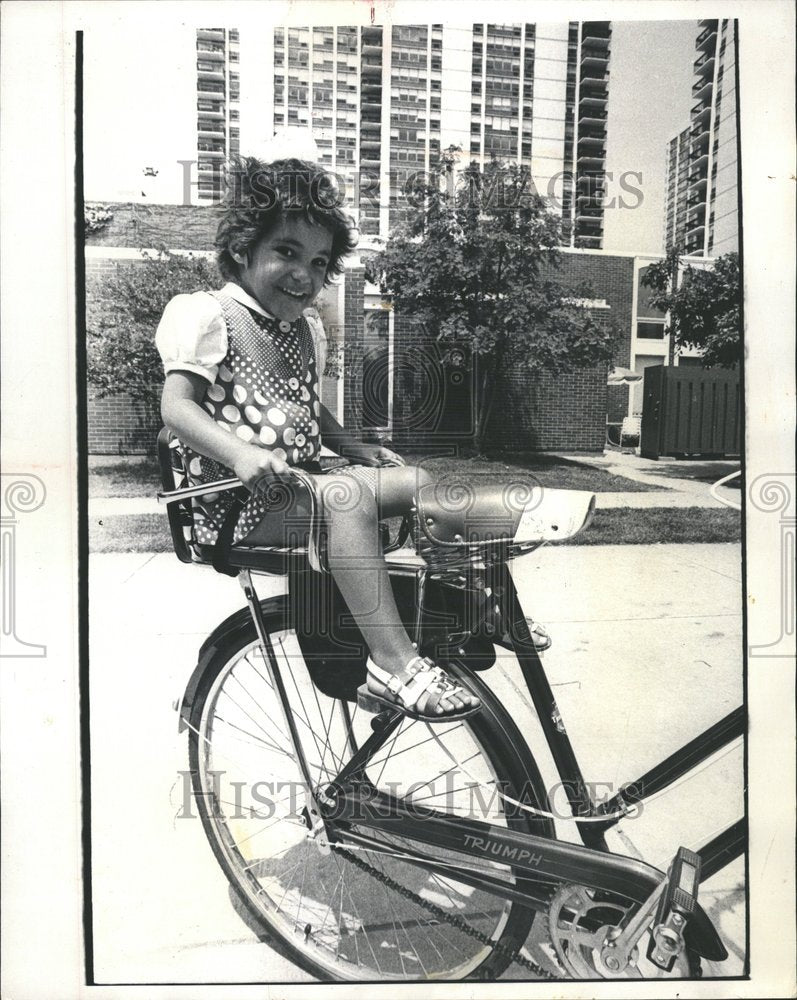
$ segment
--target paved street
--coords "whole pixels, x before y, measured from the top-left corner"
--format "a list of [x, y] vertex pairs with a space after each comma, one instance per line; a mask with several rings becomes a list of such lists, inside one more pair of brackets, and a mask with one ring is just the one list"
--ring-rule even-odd
[[[178, 735], [172, 700], [179, 696], [195, 660], [198, 647], [213, 626], [242, 603], [237, 583], [206, 568], [181, 565], [172, 555], [119, 554], [91, 557], [91, 712], [94, 939], [97, 982], [300, 981], [304, 976], [257, 938], [231, 905], [229, 891], [196, 819], [176, 818], [183, 804], [183, 771], [187, 768], [185, 735]], [[732, 709], [741, 699], [740, 555], [735, 545], [546, 547], [517, 563], [516, 580], [528, 609], [550, 627], [556, 643], [544, 662], [586, 778], [615, 786], [634, 777]], [[638, 819], [625, 821], [613, 835], [612, 848], [665, 866], [679, 844], [695, 847], [739, 815], [741, 807], [741, 749], [737, 746], [690, 782], [648, 804]], [[715, 876], [700, 894], [722, 929], [733, 958], [717, 972], [728, 975], [739, 971], [744, 938], [742, 868], [739, 862]], [[491, 684], [506, 700], [536, 753], [550, 788], [555, 783], [524, 699], [518, 693], [519, 674], [508, 653], [487, 675]], [[547, 958], [534, 929], [526, 949], [539, 962]], [[504, 978], [523, 979], [527, 974], [515, 965]]]

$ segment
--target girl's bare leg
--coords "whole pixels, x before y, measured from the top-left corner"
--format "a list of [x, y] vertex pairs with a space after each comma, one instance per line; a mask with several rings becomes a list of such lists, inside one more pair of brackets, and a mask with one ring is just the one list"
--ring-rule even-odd
[[[398, 516], [408, 509], [419, 487], [432, 480], [424, 470], [412, 467], [379, 469], [377, 498], [356, 480], [346, 476], [327, 476], [316, 480], [322, 490], [328, 534], [328, 557], [332, 575], [370, 650], [373, 661], [384, 670], [394, 673], [401, 671], [417, 653], [400, 619], [390, 583], [386, 564], [380, 549], [378, 526], [379, 517]], [[466, 708], [478, 702], [465, 693], [441, 698], [441, 706], [446, 712]]]
[[[423, 469], [406, 466], [378, 470], [378, 495], [375, 499], [368, 488], [350, 476], [329, 474], [315, 479], [323, 499], [328, 538], [328, 560], [333, 577], [370, 650], [373, 661], [381, 668], [391, 673], [401, 672], [417, 653], [401, 621], [390, 583], [386, 564], [381, 552], [378, 527], [379, 518], [401, 515], [410, 507], [419, 487], [432, 480]], [[445, 696], [439, 706], [445, 711], [456, 711], [478, 703], [468, 694]], [[246, 539], [248, 544], [256, 542], [261, 532], [257, 527]], [[261, 537], [264, 544], [280, 544], [280, 538]]]

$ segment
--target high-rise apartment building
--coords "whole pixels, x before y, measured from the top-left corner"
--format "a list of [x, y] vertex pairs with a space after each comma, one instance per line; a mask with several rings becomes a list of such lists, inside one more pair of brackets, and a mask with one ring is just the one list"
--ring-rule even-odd
[[611, 28], [608, 22], [515, 25], [478, 23], [466, 28], [437, 24], [383, 26], [275, 28], [273, 42], [273, 126], [302, 125], [313, 129], [323, 162], [336, 170], [350, 195], [362, 233], [385, 236], [406, 207], [406, 185], [415, 173], [428, 171], [442, 150], [453, 144], [482, 165], [494, 157], [527, 165], [538, 191], [562, 211], [566, 243], [598, 249], [602, 246], [609, 66]]
[[218, 200], [221, 190], [221, 169], [227, 159], [240, 151], [240, 64], [239, 32], [234, 29], [207, 29], [196, 30], [196, 74], [197, 182], [199, 202]]
[[[679, 228], [683, 213], [681, 202], [683, 190], [680, 177], [674, 185], [669, 174], [666, 215], [666, 233], [675, 245], [682, 246], [686, 255], [719, 256], [738, 248], [737, 110], [735, 54], [735, 21], [729, 20], [705, 19], [699, 21], [694, 66], [695, 78], [692, 88], [693, 105], [689, 130], [688, 170], [686, 176], [686, 213], [683, 228]], [[676, 157], [680, 173], [681, 137]], [[672, 139], [669, 154], [672, 161]], [[670, 229], [670, 218], [675, 221]]]
[[685, 245], [688, 189], [687, 178], [690, 171], [690, 135], [691, 125], [687, 127], [669, 141], [667, 153], [666, 176], [666, 208], [664, 225], [663, 244], [666, 250]]

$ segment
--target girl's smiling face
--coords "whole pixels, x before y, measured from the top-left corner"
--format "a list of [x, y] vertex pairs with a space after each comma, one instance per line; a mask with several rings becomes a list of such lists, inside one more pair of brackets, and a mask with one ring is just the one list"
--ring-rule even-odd
[[238, 282], [265, 310], [279, 319], [292, 322], [300, 317], [304, 309], [311, 305], [323, 286], [331, 256], [333, 238], [331, 232], [321, 225], [311, 223], [302, 216], [286, 214], [276, 226], [264, 235], [248, 255], [232, 253], [240, 266]]

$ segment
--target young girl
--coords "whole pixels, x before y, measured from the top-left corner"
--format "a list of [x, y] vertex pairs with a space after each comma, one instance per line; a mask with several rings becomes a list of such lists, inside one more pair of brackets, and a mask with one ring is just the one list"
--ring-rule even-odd
[[[166, 307], [155, 338], [167, 373], [162, 398], [162, 420], [179, 438], [193, 484], [236, 476], [252, 493], [238, 521], [234, 542], [246, 546], [281, 544], [286, 520], [306, 510], [299, 496], [290, 510], [270, 512], [260, 485], [289, 478], [289, 466], [315, 467], [322, 441], [345, 458], [364, 463], [314, 477], [324, 509], [330, 570], [370, 649], [367, 670], [367, 689], [384, 705], [430, 721], [447, 721], [477, 712], [480, 701], [427, 659], [419, 657], [400, 621], [379, 544], [378, 519], [405, 513], [419, 487], [430, 480], [423, 470], [406, 466], [398, 455], [385, 448], [353, 439], [320, 402], [314, 346], [304, 314], [325, 284], [343, 271], [343, 257], [356, 246], [351, 222], [338, 207], [334, 183], [320, 166], [293, 158], [267, 163], [246, 157], [235, 172], [231, 198], [219, 224], [216, 241], [219, 269], [228, 282], [220, 291], [178, 295]], [[209, 494], [195, 506], [195, 530], [199, 542], [212, 545], [232, 501], [230, 494]], [[397, 462], [399, 467], [377, 468], [384, 461]]]

